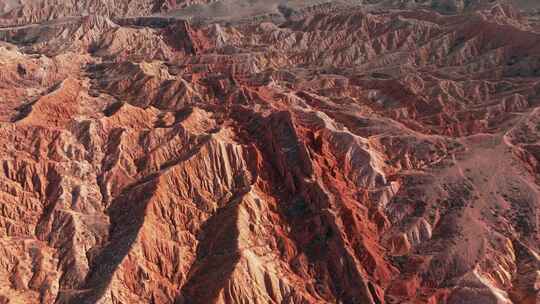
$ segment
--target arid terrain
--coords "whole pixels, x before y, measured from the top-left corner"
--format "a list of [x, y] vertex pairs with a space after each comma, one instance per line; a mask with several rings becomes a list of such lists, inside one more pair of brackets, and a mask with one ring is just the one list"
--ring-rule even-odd
[[0, 303], [147, 304], [313, 304], [538, 304], [540, 297], [540, 2], [528, 0], [359, 0], [327, 1], [291, 0], [0, 0]]

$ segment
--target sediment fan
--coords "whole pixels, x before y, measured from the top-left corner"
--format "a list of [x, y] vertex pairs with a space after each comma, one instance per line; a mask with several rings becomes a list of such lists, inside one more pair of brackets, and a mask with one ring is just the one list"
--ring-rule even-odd
[[540, 84], [540, 27], [536, 1], [462, 1], [458, 0], [394, 1], [299, 1], [40, 0], [0, 0], [0, 303], [90, 303], [111, 304], [272, 303], [295, 304], [328, 303], [539, 304], [540, 268], [539, 238]]

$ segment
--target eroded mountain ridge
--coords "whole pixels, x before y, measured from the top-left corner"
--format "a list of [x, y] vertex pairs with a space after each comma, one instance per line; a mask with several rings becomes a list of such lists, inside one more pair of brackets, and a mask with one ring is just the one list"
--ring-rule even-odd
[[540, 93], [540, 36], [534, 13], [504, 2], [445, 1], [459, 9], [442, 11], [430, 3], [420, 6], [380, 1], [304, 4], [300, 2], [276, 3], [275, 10], [246, 17], [224, 20], [218, 14], [199, 19], [178, 17], [195, 6], [203, 11], [218, 4], [159, 1], [92, 1], [86, 2], [46, 1], [24, 3], [3, 1], [0, 34], [0, 162], [0, 303], [10, 303], [476, 303], [538, 303], [540, 280], [539, 225]]

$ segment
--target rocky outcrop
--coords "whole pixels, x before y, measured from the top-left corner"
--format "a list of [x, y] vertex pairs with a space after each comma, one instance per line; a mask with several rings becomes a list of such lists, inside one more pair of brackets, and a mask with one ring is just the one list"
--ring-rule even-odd
[[366, 1], [362, 4], [295, 1], [289, 3], [224, 1], [215, 3], [170, 1], [92, 2], [45, 1], [1, 3], [0, 66], [0, 303], [370, 303], [375, 304], [408, 303], [452, 304], [461, 303], [537, 303], [539, 298], [539, 167], [539, 36], [533, 15], [523, 13], [505, 1]]

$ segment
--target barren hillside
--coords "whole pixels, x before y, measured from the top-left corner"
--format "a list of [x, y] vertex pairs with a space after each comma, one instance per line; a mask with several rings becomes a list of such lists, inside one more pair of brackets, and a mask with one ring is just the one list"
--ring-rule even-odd
[[294, 304], [328, 303], [361, 304], [531, 304], [540, 303], [540, 30], [534, 1], [435, 0], [417, 1], [310, 1], [38, 0], [0, 0], [0, 299], [0, 303], [201, 304], [213, 303]]

